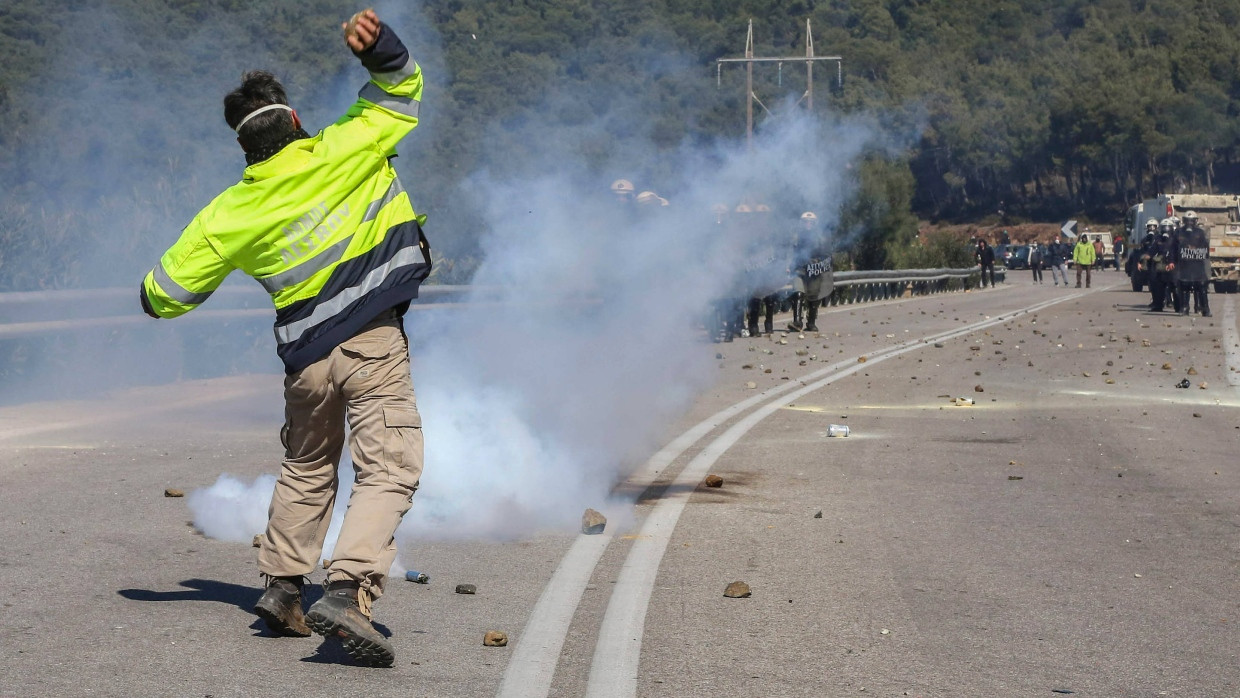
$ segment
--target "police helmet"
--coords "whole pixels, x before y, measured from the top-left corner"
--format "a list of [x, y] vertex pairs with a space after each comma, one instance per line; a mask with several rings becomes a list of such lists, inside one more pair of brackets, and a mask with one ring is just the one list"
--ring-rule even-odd
[[735, 207], [735, 213], [751, 213], [752, 211], [751, 207], [746, 204], [741, 204]]
[[611, 190], [618, 195], [623, 195], [632, 194], [634, 191], [634, 186], [631, 181], [624, 179], [616, 179], [611, 186]]
[[659, 203], [659, 196], [652, 191], [644, 191], [637, 195], [636, 200], [637, 204], [655, 204]]
[[1181, 220], [1178, 216], [1171, 216], [1169, 220], [1170, 220], [1173, 227], [1179, 227]]
[[1166, 218], [1161, 221], [1159, 227], [1162, 229], [1170, 229], [1175, 227], [1174, 219], [1170, 218]]
[[818, 219], [815, 213], [811, 211], [807, 211], [800, 215], [800, 219], [803, 221], [814, 221]]
[[1147, 229], [1156, 228], [1158, 227], [1159, 223], [1157, 220], [1151, 218], [1146, 221], [1145, 226]]
[[1198, 220], [1198, 216], [1195, 211], [1189, 211], [1184, 214], [1184, 220], [1187, 222], [1195, 222]]

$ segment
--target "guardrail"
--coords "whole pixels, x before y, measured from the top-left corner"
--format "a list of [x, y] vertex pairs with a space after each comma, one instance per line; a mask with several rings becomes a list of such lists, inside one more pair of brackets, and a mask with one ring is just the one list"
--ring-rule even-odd
[[[138, 309], [137, 289], [104, 288], [0, 293], [0, 340], [53, 335], [70, 332], [139, 326], [150, 321]], [[980, 267], [963, 269], [889, 270], [835, 272], [833, 293], [824, 301], [832, 305], [851, 304], [912, 295], [922, 295], [968, 289], [978, 285]], [[188, 314], [178, 324], [182, 326], [223, 321], [274, 318], [269, 298], [260, 288], [239, 285], [221, 287], [212, 297], [213, 307]], [[420, 288], [420, 300], [411, 306], [411, 310], [428, 310], [464, 302], [472, 295], [474, 302], [487, 291], [501, 291], [495, 286], [431, 285]], [[1004, 269], [996, 268], [996, 278], [1003, 278]]]
[[[834, 277], [834, 290], [826, 302], [831, 305], [840, 305], [902, 297], [906, 295], [921, 295], [966, 290], [980, 285], [981, 266], [956, 269], [894, 270], [855, 271], [835, 272]], [[995, 279], [1005, 282], [1006, 268], [995, 266]]]

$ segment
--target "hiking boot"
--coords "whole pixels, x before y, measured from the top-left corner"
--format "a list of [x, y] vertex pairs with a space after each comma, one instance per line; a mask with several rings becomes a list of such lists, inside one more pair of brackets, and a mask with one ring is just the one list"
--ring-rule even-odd
[[819, 332], [819, 328], [814, 324], [810, 324], [806, 326], [805, 331], [810, 332]]
[[256, 614], [264, 620], [269, 630], [278, 635], [290, 637], [309, 637], [311, 633], [303, 614], [301, 596], [301, 577], [269, 577], [267, 587], [253, 609]]
[[391, 667], [394, 661], [394, 650], [385, 637], [375, 629], [370, 620], [362, 611], [357, 600], [359, 586], [354, 582], [331, 582], [322, 598], [312, 605], [305, 619], [314, 632], [326, 638], [335, 638], [340, 640], [346, 652], [362, 666]]

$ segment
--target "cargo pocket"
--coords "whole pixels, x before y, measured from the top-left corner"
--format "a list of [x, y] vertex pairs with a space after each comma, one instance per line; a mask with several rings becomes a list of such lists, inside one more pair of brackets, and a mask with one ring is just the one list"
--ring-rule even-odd
[[420, 415], [414, 406], [383, 406], [383, 414], [386, 428], [384, 438], [384, 463], [389, 469], [393, 481], [412, 490], [417, 488], [423, 466], [423, 440]]
[[371, 331], [359, 336], [351, 338], [340, 345], [342, 352], [353, 358], [360, 359], [380, 359], [388, 357], [395, 348], [392, 336], [388, 333], [382, 333]]

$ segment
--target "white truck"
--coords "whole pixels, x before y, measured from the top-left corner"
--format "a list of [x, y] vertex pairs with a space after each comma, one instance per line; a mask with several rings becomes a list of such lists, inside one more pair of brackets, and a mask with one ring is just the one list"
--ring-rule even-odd
[[1069, 255], [1066, 261], [1068, 268], [1075, 268], [1075, 263], [1072, 257], [1072, 252], [1082, 237], [1091, 242], [1098, 240], [1103, 243], [1103, 253], [1096, 259], [1094, 268], [1101, 270], [1109, 266], [1114, 266], [1113, 245], [1113, 237], [1111, 231], [1097, 231], [1087, 228], [1076, 237], [1070, 238], [1065, 241], [1069, 248]]
[[1211, 259], [1211, 279], [1215, 293], [1236, 292], [1240, 278], [1240, 194], [1165, 194], [1130, 207], [1125, 222], [1130, 250], [1136, 250], [1144, 237], [1146, 220], [1160, 221], [1173, 215], [1182, 218], [1186, 211], [1196, 211], [1201, 226], [1209, 236], [1209, 251]]

